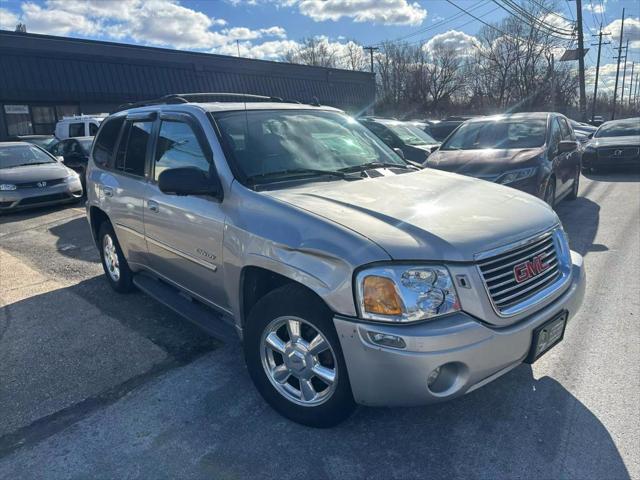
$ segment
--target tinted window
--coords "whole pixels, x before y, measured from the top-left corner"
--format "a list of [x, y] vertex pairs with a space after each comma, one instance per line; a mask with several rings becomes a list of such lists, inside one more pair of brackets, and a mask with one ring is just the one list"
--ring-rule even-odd
[[99, 135], [95, 141], [95, 147], [93, 153], [95, 163], [99, 165], [107, 165], [112, 157], [115, 146], [124, 118], [124, 117], [111, 119], [106, 121], [102, 128]]
[[465, 123], [452, 134], [442, 146], [440, 150], [504, 149], [510, 149], [533, 148], [542, 146], [545, 142], [546, 124], [546, 119], [516, 120], [509, 120], [493, 119], [485, 121], [477, 121]]
[[424, 145], [437, 143], [435, 139], [434, 139], [421, 129], [411, 124], [403, 123], [397, 122], [399, 123], [390, 123], [386, 124], [387, 128], [393, 131], [401, 140], [405, 145]]
[[55, 163], [55, 160], [49, 155], [36, 146], [30, 145], [12, 145], [10, 146], [0, 146], [0, 169], [48, 163]]
[[62, 156], [64, 151], [65, 143], [65, 142], [61, 141], [63, 142], [59, 142], [50, 148], [51, 153], [56, 156]]
[[89, 136], [95, 136], [98, 130], [98, 126], [97, 124], [92, 122], [92, 123], [89, 124]]
[[386, 126], [373, 122], [366, 122], [365, 125], [383, 141], [388, 145], [392, 147], [397, 144], [397, 140]]
[[114, 168], [118, 170], [124, 170], [126, 152], [130, 129], [131, 129], [131, 122], [127, 121], [124, 124], [117, 149]]
[[551, 123], [550, 138], [549, 145], [552, 152], [557, 148], [558, 144], [562, 137], [562, 133], [557, 119], [553, 119]]
[[567, 122], [564, 118], [559, 118], [560, 125], [561, 129], [562, 137], [563, 140], [574, 140], [572, 129], [569, 126]]
[[84, 123], [73, 123], [69, 124], [69, 135], [70, 137], [74, 137], [85, 136], [84, 129]]
[[146, 154], [151, 130], [152, 126], [152, 122], [133, 122], [130, 126], [124, 164], [124, 171], [130, 174], [140, 176], [144, 176], [145, 172]]
[[194, 167], [209, 173], [209, 163], [197, 139], [195, 133], [189, 125], [185, 123], [176, 121], [162, 121], [158, 139], [156, 154], [154, 177], [157, 182], [160, 174], [166, 169], [184, 167]]

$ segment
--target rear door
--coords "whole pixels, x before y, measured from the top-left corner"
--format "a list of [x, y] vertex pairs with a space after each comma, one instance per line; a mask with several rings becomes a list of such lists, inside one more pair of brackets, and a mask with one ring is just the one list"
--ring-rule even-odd
[[181, 196], [165, 194], [158, 189], [158, 179], [163, 170], [181, 167], [191, 167], [203, 170], [209, 175], [214, 175], [212, 151], [198, 122], [192, 116], [182, 113], [162, 113], [159, 121], [157, 139], [153, 156], [152, 176], [149, 183], [145, 208], [145, 230], [151, 267], [162, 276], [205, 302], [222, 310], [229, 311], [229, 305], [223, 286], [222, 259], [222, 246], [224, 222], [225, 218], [220, 200], [207, 196]]
[[[120, 244], [130, 264], [147, 265], [147, 249], [144, 233], [144, 200], [149, 172], [150, 157], [151, 135], [153, 124], [153, 114], [146, 113], [128, 116], [122, 126], [114, 156], [110, 163], [100, 174], [99, 185], [101, 201], [113, 225]], [[94, 158], [96, 153], [94, 148]]]

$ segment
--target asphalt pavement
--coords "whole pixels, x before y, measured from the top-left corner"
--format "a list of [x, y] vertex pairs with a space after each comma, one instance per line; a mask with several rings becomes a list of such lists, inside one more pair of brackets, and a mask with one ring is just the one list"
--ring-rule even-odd
[[325, 478], [431, 478], [640, 479], [640, 174], [612, 173], [583, 177], [579, 199], [557, 207], [573, 248], [585, 256], [588, 286], [582, 310], [567, 327], [564, 341], [532, 366], [523, 365], [479, 390], [450, 402], [415, 409], [359, 408], [351, 419], [330, 430], [317, 430], [290, 423], [271, 410], [253, 389], [237, 346], [221, 344], [143, 294], [118, 295], [111, 290], [103, 276], [82, 208], [75, 206], [0, 216], [0, 479], [98, 479]]

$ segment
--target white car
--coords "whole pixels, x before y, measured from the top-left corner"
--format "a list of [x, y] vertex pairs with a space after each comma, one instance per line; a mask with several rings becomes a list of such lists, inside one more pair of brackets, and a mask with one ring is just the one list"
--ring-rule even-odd
[[56, 123], [55, 136], [60, 140], [62, 140], [73, 137], [78, 137], [95, 136], [101, 123], [108, 114], [104, 113], [105, 114], [85, 115], [66, 117]]

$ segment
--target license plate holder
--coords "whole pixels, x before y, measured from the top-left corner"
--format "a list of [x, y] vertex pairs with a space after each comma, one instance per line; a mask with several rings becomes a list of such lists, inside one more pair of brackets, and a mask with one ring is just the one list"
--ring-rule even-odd
[[538, 327], [533, 331], [531, 347], [528, 355], [525, 360], [525, 363], [532, 364], [557, 344], [563, 339], [568, 316], [568, 312], [564, 311], [558, 315]]

